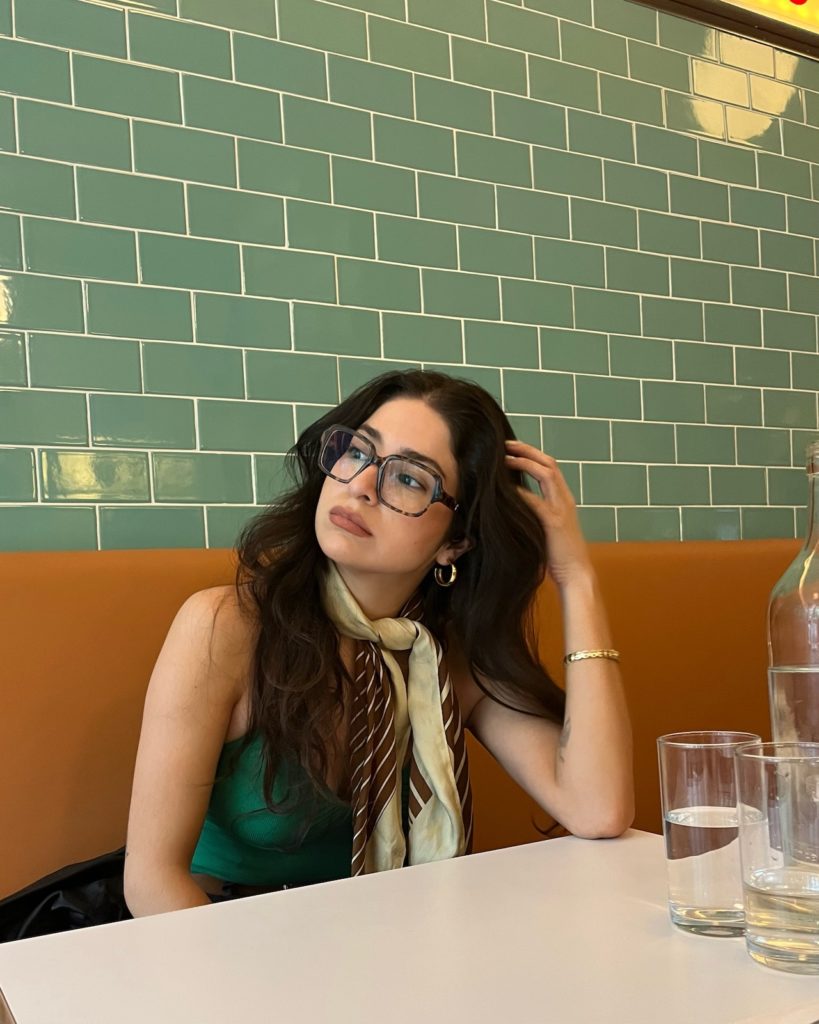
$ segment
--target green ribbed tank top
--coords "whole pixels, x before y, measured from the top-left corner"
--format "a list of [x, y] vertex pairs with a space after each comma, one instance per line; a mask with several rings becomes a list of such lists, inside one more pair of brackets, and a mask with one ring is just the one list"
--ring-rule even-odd
[[[266, 808], [262, 793], [263, 770], [261, 737], [257, 736], [240, 756], [233, 753], [242, 741], [242, 737], [224, 744], [209, 805], [191, 865], [190, 872], [211, 875], [225, 881], [260, 886], [300, 885], [349, 877], [352, 852], [352, 807], [328, 791], [316, 800], [316, 818], [300, 845], [293, 849], [310, 807], [303, 802], [291, 812], [274, 814]], [[301, 765], [284, 764], [273, 782], [273, 799], [277, 802], [285, 798], [289, 786], [307, 782], [307, 774]], [[408, 834], [409, 769], [407, 765], [403, 772], [402, 800], [404, 831]]]

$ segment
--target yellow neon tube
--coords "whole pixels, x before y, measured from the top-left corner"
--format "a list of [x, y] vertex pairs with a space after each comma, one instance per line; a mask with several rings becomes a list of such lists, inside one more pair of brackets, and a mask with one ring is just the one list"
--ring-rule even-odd
[[725, 6], [759, 14], [777, 21], [783, 24], [793, 26], [819, 34], [819, 0], [724, 0]]

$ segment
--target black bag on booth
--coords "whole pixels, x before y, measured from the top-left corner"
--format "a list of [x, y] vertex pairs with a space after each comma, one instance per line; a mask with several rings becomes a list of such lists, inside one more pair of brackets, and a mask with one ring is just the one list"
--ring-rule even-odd
[[10, 941], [132, 919], [123, 895], [125, 847], [113, 852], [78, 864], [68, 865], [0, 901], [0, 942]]

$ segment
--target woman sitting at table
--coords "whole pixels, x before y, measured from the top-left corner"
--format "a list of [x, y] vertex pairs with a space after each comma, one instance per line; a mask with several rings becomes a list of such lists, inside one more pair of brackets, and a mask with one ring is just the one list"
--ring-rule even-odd
[[[633, 817], [630, 732], [615, 651], [570, 491], [553, 458], [517, 440], [497, 402], [477, 385], [428, 371], [387, 373], [365, 385], [302, 433], [293, 451], [297, 485], [248, 525], [240, 541], [237, 584], [195, 593], [180, 608], [162, 648], [147, 693], [134, 779], [127, 842], [124, 894], [135, 917], [205, 904], [214, 901], [463, 855], [472, 849], [472, 802], [463, 728], [469, 729], [541, 807], [575, 835], [591, 838], [619, 835]], [[536, 658], [530, 615], [531, 600], [547, 572], [560, 591], [567, 658], [566, 694], [555, 685]], [[524, 472], [537, 484], [537, 493], [524, 487]]]

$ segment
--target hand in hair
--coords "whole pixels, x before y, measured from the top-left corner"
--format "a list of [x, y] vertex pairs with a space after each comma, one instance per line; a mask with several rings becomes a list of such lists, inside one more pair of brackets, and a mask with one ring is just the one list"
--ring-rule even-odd
[[537, 483], [540, 494], [536, 494], [524, 488], [520, 489], [522, 496], [538, 517], [546, 534], [548, 554], [548, 573], [560, 588], [577, 577], [590, 574], [591, 564], [587, 548], [578, 519], [575, 500], [554, 458], [531, 445], [515, 440], [508, 440], [506, 462], [510, 468], [527, 474]]
[[[518, 776], [529, 792], [537, 793], [540, 804], [575, 835], [591, 838], [620, 835], [634, 819], [634, 802], [630, 723], [618, 665], [611, 660], [587, 659], [566, 668], [566, 712], [558, 741], [544, 733], [527, 741], [516, 727], [514, 753], [503, 761], [504, 743], [512, 740], [503, 738], [500, 711], [479, 705], [473, 712], [473, 728], [506, 766], [519, 757], [521, 766]], [[542, 524], [546, 535], [549, 573], [560, 589], [565, 652], [608, 649], [614, 646], [600, 591], [578, 520], [575, 501], [554, 459], [531, 445], [511, 440], [507, 445], [506, 463], [511, 469], [524, 472], [536, 481], [539, 493], [522, 490], [522, 496]], [[529, 766], [544, 764], [545, 768], [540, 771]]]

